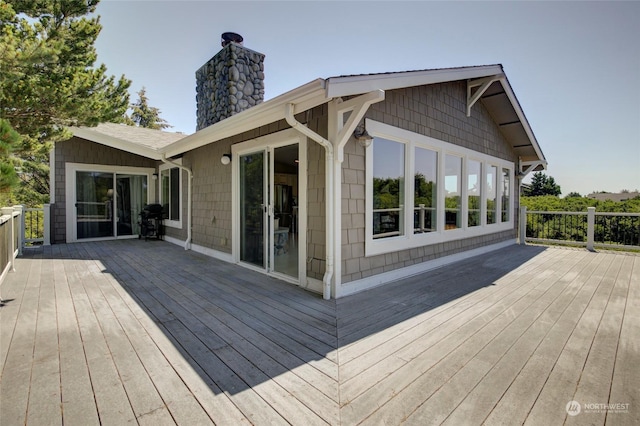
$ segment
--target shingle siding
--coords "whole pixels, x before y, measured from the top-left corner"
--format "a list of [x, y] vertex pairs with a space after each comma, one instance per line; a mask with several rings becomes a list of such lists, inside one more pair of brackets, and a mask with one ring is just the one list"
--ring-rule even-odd
[[[372, 105], [366, 114], [367, 118], [503, 159], [517, 163], [517, 157], [484, 106], [479, 102], [472, 108], [471, 117], [466, 117], [466, 82], [453, 82], [387, 91], [383, 102]], [[440, 243], [369, 257], [364, 257], [365, 239], [365, 149], [352, 139], [345, 145], [345, 160], [342, 165], [342, 282], [346, 283], [404, 267], [515, 238], [517, 228], [487, 235]], [[516, 202], [515, 210], [516, 220], [518, 207]]]
[[184, 161], [188, 161], [193, 171], [193, 236], [192, 243], [227, 253], [231, 253], [231, 209], [232, 193], [231, 189], [232, 169], [231, 165], [224, 166], [219, 162], [222, 155], [231, 152], [231, 141], [227, 139], [213, 144], [207, 145], [185, 154]]
[[65, 202], [66, 190], [65, 163], [72, 163], [96, 164], [101, 165], [131, 167], [155, 168], [159, 162], [147, 158], [76, 137], [56, 143], [54, 148], [55, 168], [55, 193], [51, 208], [52, 238], [52, 243], [66, 243], [66, 206]]

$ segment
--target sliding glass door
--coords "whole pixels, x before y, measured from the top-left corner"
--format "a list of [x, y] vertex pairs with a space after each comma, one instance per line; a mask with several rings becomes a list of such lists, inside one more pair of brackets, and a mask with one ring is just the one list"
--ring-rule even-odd
[[148, 201], [148, 186], [146, 174], [132, 174], [98, 171], [75, 171], [75, 188], [76, 196], [75, 205], [76, 239], [89, 239], [136, 235], [139, 233], [138, 217], [143, 207]]
[[267, 176], [268, 172], [266, 159], [267, 155], [266, 150], [239, 156], [240, 168], [240, 260], [265, 269], [268, 263], [268, 250], [265, 250], [265, 237], [268, 233], [268, 199]]
[[238, 155], [239, 169], [239, 250], [239, 260], [265, 270], [298, 279], [299, 273], [298, 214], [299, 143], [275, 147], [267, 147], [260, 150]]

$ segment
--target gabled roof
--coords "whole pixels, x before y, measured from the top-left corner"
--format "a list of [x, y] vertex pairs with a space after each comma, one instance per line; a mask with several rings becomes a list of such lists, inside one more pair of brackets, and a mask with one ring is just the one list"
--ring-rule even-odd
[[181, 133], [166, 132], [157, 130], [122, 124], [110, 123], [102, 123], [95, 127], [74, 127], [70, 128], [74, 136], [143, 156], [154, 159], [160, 159], [162, 151], [171, 144], [187, 136]]
[[339, 76], [326, 79], [317, 79], [214, 124], [191, 135], [171, 133], [114, 124], [104, 124], [94, 128], [73, 128], [74, 135], [159, 160], [162, 154], [172, 157], [208, 144], [284, 119], [287, 105], [294, 104], [294, 113], [299, 113], [328, 102], [335, 98], [357, 95], [380, 90], [388, 90], [457, 81], [466, 81], [468, 88], [468, 109], [477, 101], [482, 102], [522, 161], [532, 164], [532, 170], [542, 170], [546, 165], [546, 160], [501, 65], [492, 65], [353, 75]]
[[[509, 82], [501, 64], [490, 65], [422, 70], [385, 73], [352, 75], [332, 77], [327, 80], [327, 94], [329, 98], [354, 95], [374, 90], [390, 90], [425, 85], [465, 80], [469, 86], [468, 98], [479, 95], [477, 99], [482, 102], [514, 150], [524, 162], [537, 162], [541, 164], [532, 170], [542, 170], [546, 165], [546, 160], [543, 153]], [[486, 86], [481, 85], [486, 82]]]

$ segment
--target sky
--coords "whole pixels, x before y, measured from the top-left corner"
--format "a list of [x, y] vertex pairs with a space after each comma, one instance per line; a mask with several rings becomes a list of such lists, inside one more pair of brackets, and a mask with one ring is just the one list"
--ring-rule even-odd
[[168, 130], [192, 134], [196, 127], [195, 71], [220, 50], [221, 33], [231, 31], [243, 35], [245, 47], [265, 54], [265, 101], [316, 79], [342, 75], [495, 64], [501, 64], [549, 164], [546, 174], [553, 177], [564, 195], [574, 191], [584, 195], [596, 191], [640, 190], [640, 2], [529, 2], [335, 1], [232, 1], [140, 1], [102, 0], [96, 10], [103, 28], [96, 44], [99, 63], [105, 63], [110, 75], [123, 75], [132, 80], [131, 101], [137, 100], [136, 92], [145, 86], [150, 105], [160, 109], [162, 118], [174, 127]]

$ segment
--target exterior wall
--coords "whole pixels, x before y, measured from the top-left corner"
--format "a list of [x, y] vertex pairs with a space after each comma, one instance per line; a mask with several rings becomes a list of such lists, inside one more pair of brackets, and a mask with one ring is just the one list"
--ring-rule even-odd
[[67, 141], [57, 142], [54, 147], [55, 169], [55, 192], [51, 207], [52, 243], [66, 243], [66, 207], [65, 203], [66, 189], [65, 163], [79, 163], [134, 167], [157, 168], [157, 161], [76, 137], [73, 137]]
[[[313, 278], [321, 280], [324, 274], [326, 265], [326, 210], [325, 149], [316, 142], [310, 140], [307, 149], [308, 176], [307, 205], [308, 218], [307, 229], [307, 258], [312, 261], [307, 263], [307, 276]], [[328, 126], [328, 114], [326, 105], [316, 108], [311, 111], [307, 125], [312, 130], [326, 138]]]
[[197, 149], [185, 154], [184, 161], [188, 163], [193, 173], [193, 202], [192, 243], [231, 254], [232, 223], [231, 210], [232, 195], [231, 191], [232, 171], [231, 165], [224, 166], [219, 162], [222, 155], [231, 152], [231, 140], [227, 139]]
[[[365, 117], [396, 127], [451, 143], [489, 155], [517, 163], [518, 158], [480, 101], [472, 107], [471, 117], [466, 117], [466, 83], [462, 81], [387, 91], [385, 101], [372, 105]], [[508, 231], [434, 244], [365, 258], [365, 149], [352, 139], [345, 147], [345, 158], [342, 171], [342, 284], [381, 273], [464, 251], [513, 239], [517, 236], [518, 213], [517, 190], [512, 191], [516, 201], [514, 208], [514, 228]]]
[[[283, 120], [196, 149], [183, 155], [183, 164], [193, 170], [193, 218], [192, 243], [231, 255], [232, 231], [232, 195], [231, 191], [232, 167], [222, 165], [219, 161], [223, 154], [230, 153], [232, 145], [288, 129], [289, 125]], [[307, 257], [312, 259], [307, 264], [307, 276], [318, 279], [323, 278], [325, 267], [325, 163], [324, 149], [317, 143], [310, 141], [307, 148], [308, 172], [307, 209], [308, 213], [307, 234]], [[295, 118], [306, 123], [311, 129], [326, 137], [328, 112], [325, 104]]]
[[221, 155], [230, 153], [232, 145], [280, 131], [289, 127], [285, 122], [281, 121], [246, 132], [190, 151], [183, 156], [183, 164], [192, 169], [193, 175], [193, 205], [192, 242], [197, 245], [231, 254], [232, 236], [232, 165], [223, 166], [220, 162]]

